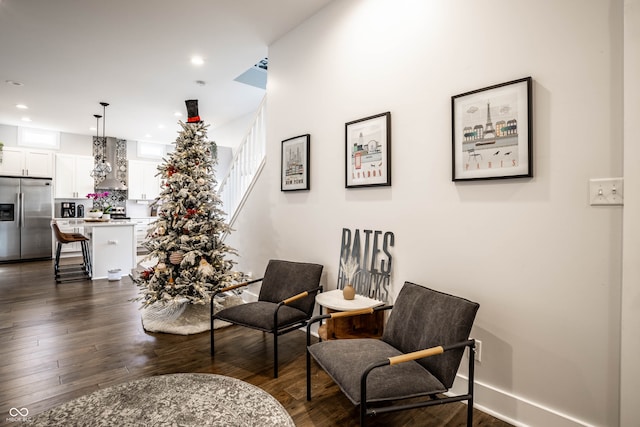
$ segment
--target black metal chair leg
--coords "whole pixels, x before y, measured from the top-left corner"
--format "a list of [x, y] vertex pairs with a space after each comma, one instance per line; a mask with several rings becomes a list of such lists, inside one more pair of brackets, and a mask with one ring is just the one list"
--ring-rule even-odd
[[277, 330], [273, 332], [274, 340], [274, 378], [278, 378], [278, 348], [277, 344], [278, 336]]
[[83, 255], [83, 260], [84, 264], [83, 267], [85, 274], [89, 277], [93, 276], [92, 275], [91, 263], [89, 250], [87, 241], [85, 240], [80, 242], [81, 244], [82, 251]]
[[61, 250], [62, 245], [59, 241], [57, 244], [55, 261], [54, 266], [54, 273], [56, 281], [56, 283], [60, 283], [59, 276], [60, 278], [60, 266], [59, 266]]
[[85, 242], [83, 241], [80, 242], [82, 257], [82, 264], [81, 266], [83, 271], [86, 276], [87, 273], [87, 267], [86, 258], [87, 260], [86, 253], [86, 249]]
[[58, 242], [57, 245], [56, 252], [55, 264], [54, 266], [56, 275], [59, 271], [59, 266], [61, 251], [62, 244]]
[[90, 242], [88, 241], [83, 242], [85, 243], [87, 255], [87, 258], [88, 274], [91, 278], [93, 273], [92, 270], [92, 260], [90, 246]]
[[469, 353], [468, 382], [468, 394], [470, 397], [467, 402], [467, 427], [473, 427], [473, 409], [474, 393], [475, 361], [475, 344], [469, 347]]
[[306, 377], [307, 397], [307, 401], [311, 401], [311, 376], [310, 369], [311, 367], [310, 354], [307, 347], [306, 354]]
[[211, 344], [211, 356], [213, 356], [213, 323], [215, 319], [213, 317], [213, 296], [211, 299], [211, 336], [210, 340]]

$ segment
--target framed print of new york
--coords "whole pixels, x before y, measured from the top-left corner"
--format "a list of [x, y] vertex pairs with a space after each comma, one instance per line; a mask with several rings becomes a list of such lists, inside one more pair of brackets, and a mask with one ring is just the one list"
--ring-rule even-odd
[[310, 135], [306, 134], [282, 141], [281, 154], [281, 191], [309, 190], [309, 172], [310, 154], [309, 150], [310, 146]]
[[526, 177], [533, 177], [532, 140], [532, 77], [525, 78], [480, 89], [458, 95], [452, 97], [452, 117], [453, 181]]
[[346, 188], [374, 186], [391, 186], [391, 132], [390, 111], [350, 122], [345, 124], [345, 164]]

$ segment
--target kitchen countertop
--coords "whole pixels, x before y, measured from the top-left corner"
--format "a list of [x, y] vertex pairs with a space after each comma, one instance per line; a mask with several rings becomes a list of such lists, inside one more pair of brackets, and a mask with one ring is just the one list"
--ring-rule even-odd
[[133, 226], [137, 224], [130, 219], [113, 219], [105, 221], [98, 221], [85, 218], [54, 218], [55, 221], [60, 222], [68, 222], [69, 225], [78, 226], [104, 226], [125, 225], [129, 225]]
[[82, 223], [76, 223], [76, 225], [81, 225], [85, 227], [97, 227], [120, 226], [134, 226], [137, 224], [128, 220], [109, 220], [107, 221], [82, 221]]

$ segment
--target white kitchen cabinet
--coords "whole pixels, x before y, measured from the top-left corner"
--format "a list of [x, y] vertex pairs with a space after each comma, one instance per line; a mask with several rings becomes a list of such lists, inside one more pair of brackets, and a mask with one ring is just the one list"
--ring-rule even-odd
[[4, 147], [3, 152], [3, 156], [2, 163], [0, 163], [0, 175], [13, 175], [22, 176], [24, 168], [24, 164], [23, 159], [24, 155], [21, 150], [12, 148]]
[[108, 272], [111, 270], [120, 270], [120, 273], [125, 276], [131, 273], [136, 264], [136, 254], [134, 232], [134, 225], [130, 222], [123, 223], [117, 222], [107, 222], [103, 223], [86, 223], [85, 227], [90, 236], [93, 280], [97, 279], [108, 278]]
[[134, 200], [154, 200], [160, 193], [160, 188], [161, 182], [160, 177], [155, 175], [158, 173], [157, 167], [159, 163], [153, 162], [130, 160], [128, 171], [129, 175], [128, 186], [128, 198]]
[[137, 248], [139, 249], [143, 248], [142, 245], [146, 237], [148, 228], [150, 223], [156, 219], [148, 218], [132, 218], [131, 221], [135, 224], [134, 229], [136, 244]]
[[55, 198], [84, 198], [88, 194], [94, 192], [94, 179], [90, 174], [94, 167], [94, 158], [90, 156], [83, 156], [60, 154], [55, 155]]
[[49, 178], [53, 177], [53, 152], [44, 150], [28, 149], [13, 147], [5, 147], [3, 149], [3, 159], [0, 165], [0, 175], [24, 176], [35, 177], [44, 177]]

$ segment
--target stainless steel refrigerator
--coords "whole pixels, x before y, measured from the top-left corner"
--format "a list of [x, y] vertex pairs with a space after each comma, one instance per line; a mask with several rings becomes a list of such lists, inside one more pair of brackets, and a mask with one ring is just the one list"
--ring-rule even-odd
[[31, 259], [52, 258], [52, 234], [50, 225], [53, 211], [52, 180], [48, 179], [9, 177], [0, 177], [0, 262]]

